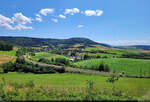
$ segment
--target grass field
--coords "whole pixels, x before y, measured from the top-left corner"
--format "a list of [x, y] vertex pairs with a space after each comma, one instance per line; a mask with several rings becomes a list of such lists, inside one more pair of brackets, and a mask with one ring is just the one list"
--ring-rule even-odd
[[[102, 57], [106, 57], [107, 56], [109, 58], [117, 57], [118, 56], [119, 58], [119, 55], [108, 54], [104, 53], [88, 53], [88, 56], [93, 57], [99, 56]], [[79, 54], [82, 55], [82, 54], [83, 53]]]
[[10, 51], [0, 51], [0, 54], [3, 54], [12, 56], [16, 56], [16, 50], [12, 50]]
[[94, 69], [98, 68], [98, 67], [101, 62], [104, 62], [105, 65], [106, 63], [109, 67], [111, 72], [115, 71], [116, 72], [123, 72], [123, 71], [128, 75], [135, 75], [139, 76], [140, 74], [140, 70], [142, 74], [142, 75], [146, 76], [150, 76], [150, 60], [136, 59], [120, 58], [109, 58], [105, 59], [94, 59], [82, 61], [74, 63], [74, 66], [79, 68], [83, 68]]
[[60, 57], [58, 58], [63, 58], [70, 59], [67, 57], [62, 55], [54, 54], [46, 52], [37, 52], [39, 53], [35, 53], [35, 56], [31, 56], [31, 59], [37, 61], [39, 60], [37, 59], [44, 58], [48, 59], [55, 58], [53, 59]]
[[140, 54], [140, 51], [136, 50], [125, 50], [113, 48], [97, 47], [95, 48], [91, 47], [87, 47], [89, 48], [85, 48], [84, 51], [103, 51], [108, 54], [114, 54], [118, 55], [127, 54]]
[[[64, 90], [79, 91], [79, 92], [83, 90], [87, 87], [87, 85], [86, 81], [88, 80], [92, 80], [94, 83], [94, 88], [102, 92], [106, 91], [111, 92], [112, 84], [105, 81], [109, 78], [107, 77], [105, 77], [93, 75], [89, 75], [73, 74], [32, 74], [14, 73], [8, 73], [6, 74], [0, 74], [0, 80], [3, 78], [5, 78], [5, 82], [8, 83], [13, 83], [15, 82], [20, 84], [27, 83], [27, 82], [32, 80], [38, 88], [38, 86], [48, 86], [51, 88], [55, 88], [59, 90]], [[150, 91], [149, 84], [150, 86], [150, 79], [146, 79], [128, 78], [119, 78], [119, 79], [115, 84], [115, 86], [116, 88], [124, 93], [126, 93], [130, 96], [140, 98], [143, 96], [145, 96], [149, 95]], [[1, 81], [0, 81], [0, 83], [3, 82]]]

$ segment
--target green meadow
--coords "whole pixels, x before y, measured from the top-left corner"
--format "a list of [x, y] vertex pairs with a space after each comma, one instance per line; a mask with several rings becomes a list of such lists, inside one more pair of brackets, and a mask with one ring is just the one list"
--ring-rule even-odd
[[[66, 90], [69, 92], [70, 89], [72, 92], [79, 91], [79, 92], [84, 90], [87, 86], [87, 80], [90, 80], [94, 82], [94, 87], [97, 91], [102, 92], [106, 91], [106, 93], [111, 93], [112, 91], [112, 84], [105, 81], [109, 78], [107, 77], [105, 77], [96, 75], [92, 75], [74, 74], [33, 74], [15, 73], [9, 73], [5, 74], [0, 74], [0, 83], [2, 82], [3, 78], [5, 79], [5, 83], [12, 84], [10, 83], [15, 83], [24, 84], [32, 80], [36, 87], [40, 87], [40, 86], [44, 87], [48, 87], [53, 88], [60, 90]], [[150, 91], [149, 87], [150, 83], [150, 79], [126, 78], [119, 78], [119, 80], [115, 82], [115, 84], [116, 90], [120, 91], [125, 94], [128, 94], [128, 96], [139, 98], [140, 98], [148, 94]], [[16, 96], [15, 98], [17, 98]], [[132, 87], [133, 86], [135, 87]]]
[[3, 54], [12, 56], [16, 56], [16, 50], [12, 50], [10, 51], [0, 51], [0, 54]]
[[36, 55], [35, 56], [31, 56], [31, 59], [37, 61], [41, 58], [45, 58], [50, 60], [51, 58], [55, 58], [53, 59], [58, 58], [63, 58], [70, 59], [67, 57], [62, 55], [54, 54], [47, 52], [38, 52], [34, 54]]
[[111, 72], [115, 72], [114, 71], [118, 73], [125, 72], [125, 74], [130, 75], [135, 75], [139, 76], [142, 72], [142, 75], [146, 76], [150, 76], [150, 60], [137, 59], [121, 58], [108, 58], [102, 59], [103, 58], [99, 59], [93, 59], [81, 61], [74, 63], [74, 66], [80, 68], [95, 69], [97, 69], [101, 62], [102, 63], [103, 61], [104, 65], [108, 65], [110, 69]]

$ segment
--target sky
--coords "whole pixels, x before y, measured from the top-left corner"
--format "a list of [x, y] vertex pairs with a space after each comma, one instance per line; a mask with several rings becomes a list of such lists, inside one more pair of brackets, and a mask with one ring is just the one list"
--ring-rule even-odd
[[52, 38], [65, 39], [75, 37], [85, 37], [100, 43], [105, 43], [113, 45], [150, 45], [150, 0], [0, 0], [0, 36], [24, 36], [29, 37], [48, 38]]

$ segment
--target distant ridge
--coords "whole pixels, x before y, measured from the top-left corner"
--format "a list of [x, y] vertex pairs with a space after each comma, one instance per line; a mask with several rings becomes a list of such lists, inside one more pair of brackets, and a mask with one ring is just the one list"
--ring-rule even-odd
[[115, 48], [128, 49], [137, 49], [150, 50], [150, 45], [130, 45], [128, 46], [116, 46]]
[[8, 42], [14, 45], [20, 46], [24, 46], [28, 47], [35, 46], [50, 45], [52, 45], [57, 46], [61, 44], [61, 45], [66, 46], [71, 46], [75, 44], [81, 44], [87, 46], [95, 45], [99, 45], [107, 47], [111, 47], [111, 46], [106, 44], [100, 43], [95, 42], [87, 38], [75, 37], [76, 38], [62, 39], [56, 39], [46, 38], [42, 38], [26, 37], [20, 37], [4, 36], [0, 36], [0, 41], [3, 41]]

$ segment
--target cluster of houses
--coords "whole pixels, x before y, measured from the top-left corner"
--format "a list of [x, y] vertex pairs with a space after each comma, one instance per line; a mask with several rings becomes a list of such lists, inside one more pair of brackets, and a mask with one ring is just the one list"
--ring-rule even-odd
[[80, 56], [70, 56], [72, 57], [68, 60], [73, 61], [83, 60], [82, 59], [82, 57]]

